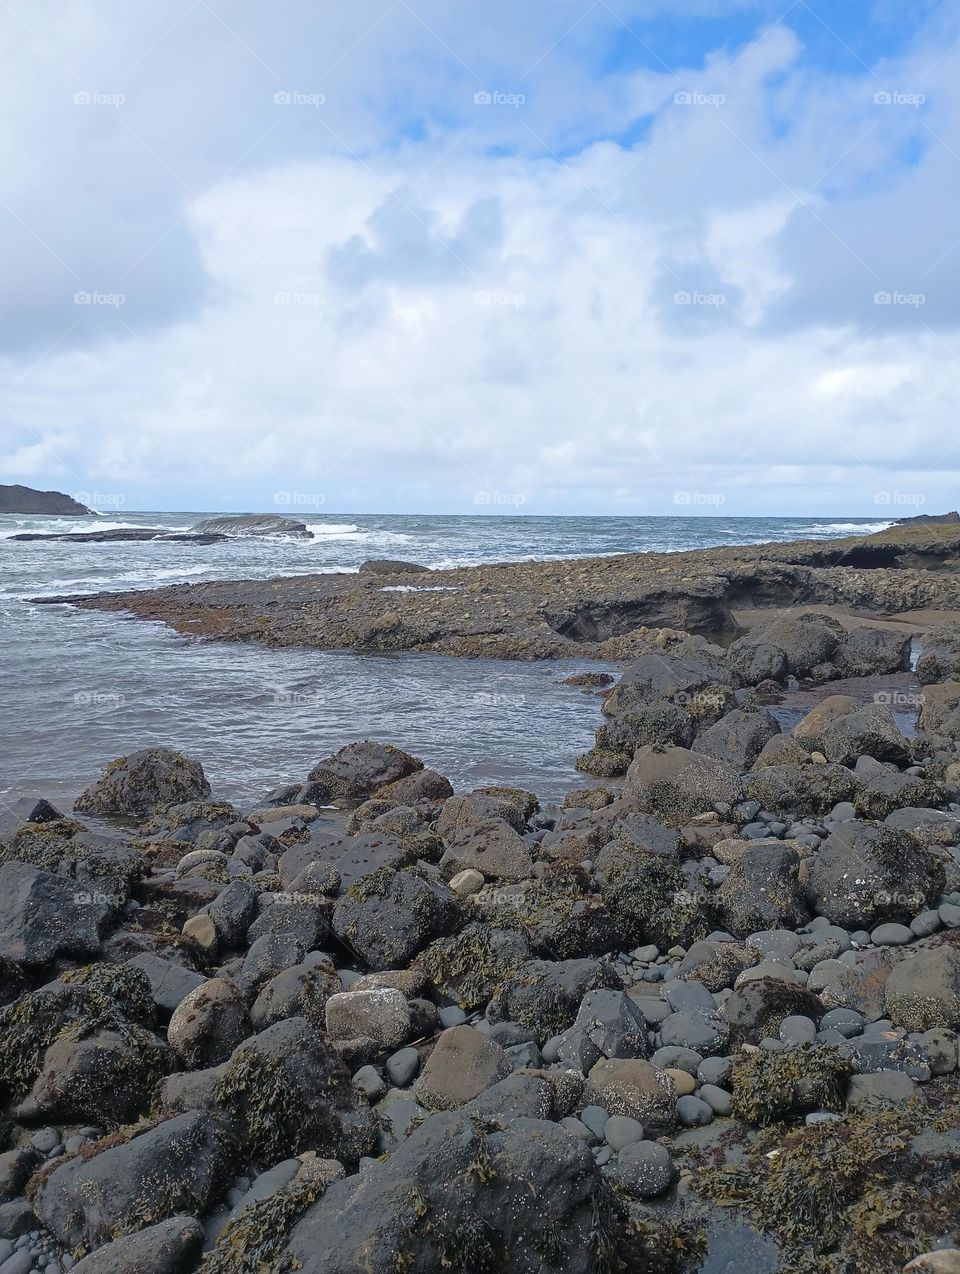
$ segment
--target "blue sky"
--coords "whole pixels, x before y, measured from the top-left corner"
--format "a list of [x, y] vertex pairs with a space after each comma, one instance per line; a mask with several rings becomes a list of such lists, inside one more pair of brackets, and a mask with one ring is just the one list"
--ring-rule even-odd
[[956, 507], [960, 234], [955, 215], [960, 167], [960, 13], [947, 2], [706, 0], [555, 0], [550, 4], [433, 0], [277, 1], [177, 0], [154, 6], [99, 0], [65, 8], [48, 0], [11, 0], [0, 12], [4, 107], [0, 149], [0, 480], [85, 493], [106, 508], [307, 508], [332, 511], [876, 515]]

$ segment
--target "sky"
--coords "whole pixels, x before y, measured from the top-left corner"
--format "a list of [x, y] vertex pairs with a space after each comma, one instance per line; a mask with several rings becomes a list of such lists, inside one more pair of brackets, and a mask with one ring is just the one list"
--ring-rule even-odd
[[3, 0], [0, 24], [0, 480], [66, 491], [101, 509], [577, 514], [903, 516], [958, 507], [960, 294], [960, 6], [935, 0], [776, 0], [251, 0]]

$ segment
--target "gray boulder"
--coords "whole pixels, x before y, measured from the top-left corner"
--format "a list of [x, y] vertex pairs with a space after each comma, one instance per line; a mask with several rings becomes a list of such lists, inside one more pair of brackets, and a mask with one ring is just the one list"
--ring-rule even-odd
[[886, 761], [901, 765], [910, 763], [910, 746], [898, 727], [889, 706], [874, 703], [837, 718], [824, 729], [822, 736], [822, 750], [830, 762], [852, 767], [861, 756], [868, 756], [880, 761]]
[[743, 937], [760, 930], [785, 928], [796, 929], [810, 918], [799, 877], [800, 858], [796, 851], [784, 844], [765, 841], [747, 847], [734, 863], [714, 896], [725, 928], [737, 937]]
[[379, 788], [422, 769], [424, 764], [417, 758], [391, 745], [370, 741], [347, 744], [332, 756], [321, 761], [312, 769], [308, 777], [310, 784], [317, 784], [318, 794], [328, 801], [339, 799], [365, 799]]
[[97, 955], [100, 951], [101, 937], [120, 903], [116, 897], [81, 888], [75, 882], [11, 859], [0, 864], [0, 958], [13, 964], [42, 965], [61, 955], [82, 959]]
[[146, 817], [167, 806], [201, 800], [209, 796], [211, 790], [199, 761], [168, 747], [153, 747], [111, 761], [98, 780], [81, 794], [73, 806], [77, 811], [94, 815]]
[[911, 635], [864, 626], [854, 629], [832, 657], [842, 677], [862, 677], [887, 674], [908, 669], [910, 665]]
[[918, 661], [916, 671], [918, 679], [923, 686], [941, 682], [960, 680], [960, 624], [954, 621], [949, 621], [932, 627], [923, 635], [923, 651]]
[[733, 805], [741, 799], [741, 786], [739, 773], [733, 766], [709, 756], [675, 747], [644, 747], [637, 750], [627, 773], [624, 789], [624, 797], [642, 810], [655, 816], [669, 826], [680, 826], [702, 813], [711, 811], [719, 803]]
[[183, 1274], [192, 1267], [193, 1260], [199, 1252], [203, 1238], [203, 1227], [194, 1217], [179, 1215], [102, 1247], [72, 1267], [73, 1274]]
[[496, 1042], [467, 1025], [458, 1025], [441, 1033], [422, 1070], [415, 1089], [416, 1100], [429, 1110], [452, 1110], [463, 1106], [509, 1075], [512, 1068], [505, 1052]]
[[358, 882], [336, 905], [333, 915], [333, 929], [339, 939], [372, 969], [392, 969], [406, 965], [431, 942], [452, 932], [457, 926], [460, 910], [454, 894], [443, 883], [406, 870], [398, 871], [385, 867]]
[[692, 745], [692, 750], [711, 756], [732, 766], [741, 771], [749, 769], [757, 759], [766, 743], [782, 732], [779, 723], [773, 715], [764, 709], [738, 709], [730, 712], [700, 734]]

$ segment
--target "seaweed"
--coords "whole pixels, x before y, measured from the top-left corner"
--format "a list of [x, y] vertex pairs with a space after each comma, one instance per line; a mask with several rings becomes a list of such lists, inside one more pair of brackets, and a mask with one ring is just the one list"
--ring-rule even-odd
[[846, 1084], [852, 1070], [850, 1062], [833, 1046], [803, 1046], [776, 1052], [768, 1052], [762, 1049], [739, 1054], [734, 1065], [732, 1077], [732, 1110], [734, 1115], [753, 1124], [764, 1125], [817, 1110], [837, 1111], [843, 1109]]

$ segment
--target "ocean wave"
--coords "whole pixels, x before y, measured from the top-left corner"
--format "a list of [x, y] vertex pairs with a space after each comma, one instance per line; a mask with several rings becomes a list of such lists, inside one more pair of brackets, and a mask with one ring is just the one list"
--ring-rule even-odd
[[307, 530], [311, 531], [315, 537], [330, 536], [339, 537], [356, 534], [369, 534], [361, 531], [355, 523], [305, 523]]
[[822, 523], [815, 524], [799, 529], [795, 534], [802, 535], [813, 535], [827, 533], [851, 533], [870, 534], [882, 531], [894, 525], [894, 521], [889, 520], [880, 522], [848, 522]]
[[139, 525], [126, 521], [109, 522], [98, 518], [94, 525], [89, 519], [39, 518], [26, 516], [16, 520], [11, 529], [0, 532], [0, 539], [6, 539], [25, 532], [47, 534], [69, 534], [85, 532], [99, 532], [124, 529], [142, 529]]
[[44, 596], [55, 595], [65, 589], [75, 591], [78, 585], [103, 587], [138, 582], [151, 583], [161, 580], [167, 580], [185, 576], [206, 573], [216, 568], [204, 566], [181, 567], [131, 570], [110, 575], [54, 579], [45, 581], [45, 586], [54, 593], [32, 594]]

